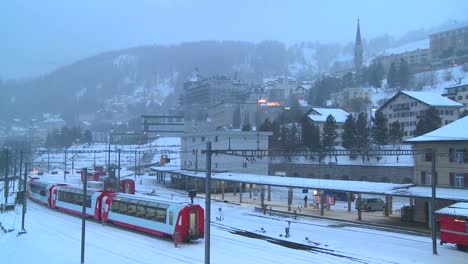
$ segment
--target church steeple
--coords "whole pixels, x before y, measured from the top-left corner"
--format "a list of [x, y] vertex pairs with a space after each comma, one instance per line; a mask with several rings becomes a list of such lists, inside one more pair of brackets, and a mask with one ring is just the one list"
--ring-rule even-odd
[[361, 70], [363, 62], [363, 51], [361, 38], [360, 27], [359, 19], [358, 17], [357, 26], [356, 39], [355, 43], [354, 52], [354, 64], [355, 72], [359, 75], [361, 72]]

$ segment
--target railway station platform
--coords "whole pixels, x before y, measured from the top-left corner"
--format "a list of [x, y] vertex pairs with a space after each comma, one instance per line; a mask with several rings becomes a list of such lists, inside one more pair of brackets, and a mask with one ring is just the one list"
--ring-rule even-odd
[[[242, 202], [240, 202], [239, 193], [225, 193], [223, 200], [221, 194], [211, 194], [212, 200], [233, 204], [245, 207], [250, 207], [254, 210], [269, 215], [280, 215], [292, 217], [311, 217], [365, 225], [404, 230], [404, 231], [430, 234], [430, 230], [428, 226], [422, 223], [402, 221], [402, 217], [398, 202], [392, 209], [392, 214], [386, 217], [383, 211], [373, 211], [371, 212], [361, 211], [361, 220], [358, 219], [358, 212], [355, 208], [355, 203], [351, 202], [351, 210], [348, 212], [348, 203], [343, 201], [338, 201], [333, 205], [324, 209], [324, 213], [322, 216], [320, 208], [311, 204], [304, 208], [303, 202], [294, 204], [288, 209], [287, 199], [273, 198], [269, 201], [265, 200], [265, 210], [261, 206], [259, 197], [250, 196], [249, 192], [243, 192]], [[202, 192], [198, 197], [205, 197]]]

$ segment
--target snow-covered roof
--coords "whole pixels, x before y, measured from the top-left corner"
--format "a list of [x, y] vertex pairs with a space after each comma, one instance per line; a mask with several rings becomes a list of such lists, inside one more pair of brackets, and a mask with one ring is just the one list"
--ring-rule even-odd
[[440, 128], [420, 136], [406, 140], [406, 142], [416, 142], [437, 141], [468, 141], [468, 135], [465, 128], [468, 128], [468, 116], [466, 116]]
[[468, 202], [460, 202], [456, 203], [438, 210], [434, 213], [438, 214], [455, 216], [468, 217]]
[[423, 40], [417, 41], [405, 44], [405, 45], [393, 48], [387, 49], [383, 51], [377, 55], [378, 57], [387, 56], [394, 54], [402, 54], [402, 53], [414, 51], [420, 49], [429, 49], [430, 45], [430, 41], [429, 39], [425, 39]]
[[307, 116], [312, 120], [316, 122], [325, 122], [328, 116], [331, 115], [334, 117], [336, 122], [339, 123], [344, 123], [349, 113], [342, 109], [336, 108], [312, 108], [312, 110], [320, 114], [311, 114]]
[[401, 91], [401, 93], [405, 94], [417, 100], [427, 104], [431, 106], [454, 106], [461, 107], [464, 105], [462, 104], [454, 101], [435, 93], [429, 92], [407, 91]]

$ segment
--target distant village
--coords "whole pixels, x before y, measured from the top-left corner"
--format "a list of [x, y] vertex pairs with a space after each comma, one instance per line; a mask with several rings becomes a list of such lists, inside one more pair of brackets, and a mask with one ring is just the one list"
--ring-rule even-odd
[[[64, 130], [65, 122], [59, 115], [44, 114], [42, 118], [31, 120], [29, 127], [24, 127], [19, 120], [6, 131], [5, 124], [0, 124], [0, 138], [11, 132], [28, 136], [33, 147], [48, 150], [89, 143], [122, 144], [145, 144], [163, 137], [181, 137], [181, 170], [204, 170], [202, 154], [207, 141], [212, 142], [214, 149], [263, 150], [312, 150], [325, 153], [321, 156], [292, 157], [287, 155], [260, 157], [256, 160], [218, 155], [213, 157], [213, 170], [221, 172], [227, 171], [267, 175], [283, 175], [297, 177], [403, 183], [431, 185], [431, 151], [436, 151], [440, 169], [437, 176], [439, 186], [458, 188], [468, 187], [468, 135], [454, 138], [454, 128], [468, 126], [468, 107], [468, 26], [430, 35], [428, 39], [402, 47], [384, 51], [370, 61], [364, 62], [360, 25], [358, 21], [356, 32], [353, 63], [352, 67], [344, 67], [334, 72], [324, 73], [316, 80], [298, 81], [287, 73], [282, 76], [264, 78], [262, 83], [255, 84], [222, 75], [204, 76], [203, 69], [195, 69], [182, 86], [184, 92], [180, 97], [180, 109], [161, 114], [142, 115], [136, 124], [141, 130], [129, 132], [93, 130], [87, 122], [80, 123], [78, 128], [68, 128]], [[414, 156], [373, 156], [361, 154], [368, 150], [414, 150]], [[349, 150], [349, 155], [330, 154], [340, 150]]]

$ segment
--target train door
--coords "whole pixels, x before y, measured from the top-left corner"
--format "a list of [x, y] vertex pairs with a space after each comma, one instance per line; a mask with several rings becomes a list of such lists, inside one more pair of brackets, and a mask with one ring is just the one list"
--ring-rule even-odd
[[108, 198], [107, 196], [103, 196], [101, 204], [102, 204], [101, 213], [101, 220], [102, 222], [106, 222], [108, 218], [108, 214], [109, 208], [108, 201], [107, 203]]
[[129, 182], [125, 182], [124, 185], [124, 193], [130, 194], [131, 192], [131, 187]]
[[51, 208], [56, 208], [56, 202], [58, 199], [58, 189], [53, 187], [51, 188], [52, 192], [52, 195], [50, 204]]
[[198, 211], [197, 211], [194, 210], [189, 212], [189, 235], [198, 235], [199, 232], [198, 227]]

